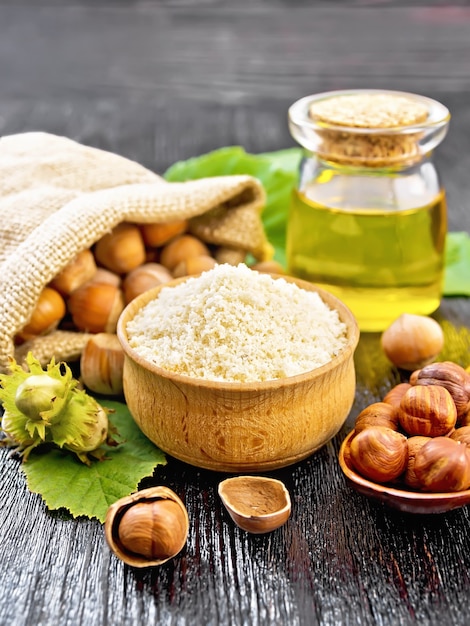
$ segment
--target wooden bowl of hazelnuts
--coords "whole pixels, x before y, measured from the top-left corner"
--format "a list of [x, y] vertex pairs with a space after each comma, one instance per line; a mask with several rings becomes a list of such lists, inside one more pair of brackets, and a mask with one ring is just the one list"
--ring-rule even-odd
[[445, 512], [470, 503], [470, 373], [453, 361], [432, 362], [411, 373], [409, 382], [400, 383], [389, 391], [382, 401], [370, 405], [357, 415], [354, 429], [342, 443], [339, 456], [340, 465], [349, 484], [360, 493], [404, 512], [425, 514]]

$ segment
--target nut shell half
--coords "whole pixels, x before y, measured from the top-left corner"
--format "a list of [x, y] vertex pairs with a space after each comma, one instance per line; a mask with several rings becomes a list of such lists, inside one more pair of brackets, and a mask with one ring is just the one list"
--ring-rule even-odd
[[[186, 543], [189, 529], [189, 519], [185, 505], [171, 489], [160, 486], [142, 490], [120, 499], [109, 507], [105, 521], [105, 536], [108, 544], [115, 555], [127, 564], [139, 568], [157, 566], [161, 565], [177, 555], [183, 548]], [[146, 535], [160, 536], [164, 542], [164, 546], [154, 546], [149, 554], [147, 537], [136, 538], [134, 544], [135, 552], [129, 548], [132, 540], [134, 531]], [[121, 523], [135, 517], [129, 513], [138, 508], [139, 510], [138, 519], [135, 528], [126, 528], [126, 532], [120, 529]], [[141, 512], [147, 504], [149, 509], [148, 522], [148, 528], [143, 525]], [[165, 504], [170, 503], [177, 506], [162, 507], [162, 515], [160, 519], [156, 511], [159, 500]], [[162, 524], [161, 530], [150, 526]], [[171, 554], [168, 553], [168, 548], [171, 544]], [[146, 554], [139, 554], [139, 550]]]
[[291, 501], [289, 493], [284, 484], [279, 480], [258, 476], [240, 476], [226, 479], [219, 484], [218, 493], [224, 505], [235, 524], [249, 533], [258, 534], [268, 533], [280, 527], [288, 520], [291, 510]]

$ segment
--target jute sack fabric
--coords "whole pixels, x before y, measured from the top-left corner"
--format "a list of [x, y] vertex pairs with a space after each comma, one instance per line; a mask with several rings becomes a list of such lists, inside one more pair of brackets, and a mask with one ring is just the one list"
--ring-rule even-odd
[[153, 223], [184, 219], [190, 219], [190, 230], [208, 243], [244, 249], [260, 260], [271, 258], [272, 250], [266, 239], [260, 215], [265, 201], [264, 191], [258, 180], [249, 176], [229, 176], [208, 178], [180, 183], [169, 183], [139, 164], [115, 154], [80, 144], [70, 139], [40, 132], [5, 136], [0, 140], [0, 371], [5, 371], [12, 356], [20, 363], [29, 350], [44, 364], [53, 356], [58, 360], [78, 359], [89, 336], [85, 333], [58, 330], [15, 347], [14, 337], [29, 320], [42, 289], [81, 251], [90, 247], [120, 222]]

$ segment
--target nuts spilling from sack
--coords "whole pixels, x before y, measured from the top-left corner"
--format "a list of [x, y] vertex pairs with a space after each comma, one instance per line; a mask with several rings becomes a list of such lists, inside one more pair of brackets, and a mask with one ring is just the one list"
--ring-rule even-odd
[[[82, 251], [43, 289], [31, 318], [15, 337], [15, 344], [18, 345], [57, 329], [68, 330], [93, 334], [82, 354], [81, 363], [81, 375], [84, 383], [92, 392], [108, 395], [122, 394], [122, 366], [124, 357], [115, 333], [118, 319], [125, 306], [141, 293], [175, 278], [198, 274], [212, 268], [219, 263], [237, 264], [250, 262], [251, 258], [243, 248], [233, 248], [206, 243], [190, 232], [188, 219], [169, 223], [137, 224], [123, 222], [95, 243], [92, 249]], [[257, 262], [253, 260], [250, 267], [263, 272], [284, 273], [282, 266], [275, 261]]]

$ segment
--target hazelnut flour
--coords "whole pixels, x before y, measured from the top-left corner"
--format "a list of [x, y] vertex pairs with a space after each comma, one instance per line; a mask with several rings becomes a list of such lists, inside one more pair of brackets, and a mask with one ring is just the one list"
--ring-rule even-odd
[[316, 292], [307, 291], [281, 278], [274, 279], [270, 275], [259, 273], [242, 264], [235, 266], [221, 264], [197, 277], [192, 277], [175, 286], [163, 287], [156, 298], [147, 304], [127, 325], [129, 344], [138, 354], [161, 368], [180, 374], [213, 381], [244, 382], [264, 381], [292, 376], [314, 369], [327, 363], [346, 346], [346, 325], [339, 319], [338, 312], [329, 308]]

